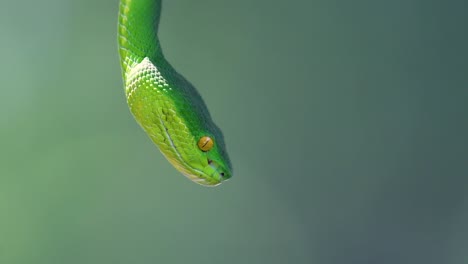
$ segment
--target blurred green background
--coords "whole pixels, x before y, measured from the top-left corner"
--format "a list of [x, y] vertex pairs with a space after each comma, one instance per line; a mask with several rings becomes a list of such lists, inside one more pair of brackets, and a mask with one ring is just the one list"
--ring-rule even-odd
[[117, 1], [71, 0], [14, 1], [0, 0], [0, 72], [2, 88], [0, 110], [0, 264], [211, 263], [318, 263], [322, 264], [361, 263], [411, 263], [458, 264], [468, 263], [468, 45], [466, 1], [378, 0], [337, 1], [319, 0], [165, 0], [159, 36], [166, 56], [200, 91], [218, 125], [223, 129], [234, 168], [234, 178], [217, 188], [205, 188], [188, 181], [167, 162], [131, 117], [125, 101], [116, 46]]

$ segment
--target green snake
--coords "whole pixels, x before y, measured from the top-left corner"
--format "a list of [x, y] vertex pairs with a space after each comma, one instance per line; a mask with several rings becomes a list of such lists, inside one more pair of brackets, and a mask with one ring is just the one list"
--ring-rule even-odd
[[119, 9], [118, 30], [118, 38], [120, 61], [128, 106], [135, 119], [172, 165], [188, 178], [199, 184], [207, 186], [215, 186], [228, 179], [232, 176], [232, 169], [221, 130], [215, 125], [203, 100], [192, 84], [174, 69], [164, 57], [157, 34], [161, 10], [161, 0], [121, 0]]

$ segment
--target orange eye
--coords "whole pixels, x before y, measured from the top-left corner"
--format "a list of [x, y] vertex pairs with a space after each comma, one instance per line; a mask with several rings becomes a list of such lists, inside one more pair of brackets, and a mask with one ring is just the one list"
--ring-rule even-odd
[[205, 136], [201, 138], [200, 139], [198, 142], [198, 146], [201, 150], [205, 152], [208, 151], [213, 148], [214, 144], [214, 141], [209, 137]]

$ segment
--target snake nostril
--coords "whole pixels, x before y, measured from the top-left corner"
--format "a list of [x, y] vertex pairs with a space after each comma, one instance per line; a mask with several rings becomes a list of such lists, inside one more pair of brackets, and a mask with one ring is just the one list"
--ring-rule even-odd
[[219, 174], [223, 177], [225, 176], [225, 173], [223, 172]]
[[208, 159], [208, 164], [211, 164], [212, 162], [212, 160]]

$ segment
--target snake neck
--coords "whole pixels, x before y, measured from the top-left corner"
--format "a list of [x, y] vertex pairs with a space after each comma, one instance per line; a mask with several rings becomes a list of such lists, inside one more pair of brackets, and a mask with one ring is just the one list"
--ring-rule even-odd
[[140, 63], [146, 57], [153, 61], [163, 60], [163, 57], [159, 40], [157, 36], [158, 27], [161, 10], [161, 0], [121, 0], [119, 8], [118, 31], [118, 36], [120, 60], [124, 78], [126, 73], [128, 73], [135, 64]]

